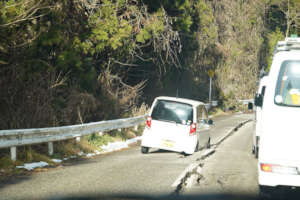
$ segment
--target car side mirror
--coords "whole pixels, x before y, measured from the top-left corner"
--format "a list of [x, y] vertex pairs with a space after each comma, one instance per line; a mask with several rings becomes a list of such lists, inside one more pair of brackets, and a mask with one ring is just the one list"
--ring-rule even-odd
[[250, 102], [248, 104], [248, 110], [253, 110], [253, 104], [254, 103]]
[[262, 95], [260, 94], [259, 94], [255, 95], [255, 97], [254, 102], [255, 106], [260, 107], [262, 107], [263, 101]]
[[212, 119], [209, 119], [208, 122], [209, 125], [213, 125], [214, 123]]

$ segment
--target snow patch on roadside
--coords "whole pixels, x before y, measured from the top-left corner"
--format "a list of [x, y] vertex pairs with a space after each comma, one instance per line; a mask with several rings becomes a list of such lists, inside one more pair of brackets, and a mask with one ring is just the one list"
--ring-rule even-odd
[[27, 163], [24, 164], [24, 166], [16, 166], [16, 168], [23, 168], [29, 171], [30, 171], [36, 168], [41, 168], [49, 165], [48, 163], [41, 161], [42, 162]]
[[106, 145], [101, 146], [101, 149], [105, 152], [113, 152], [111, 151], [119, 150], [123, 148], [127, 148], [129, 146], [124, 142], [112, 142], [114, 143], [109, 143]]
[[128, 145], [135, 143], [142, 139], [142, 136], [138, 136], [138, 137], [133, 138], [125, 141]]
[[97, 150], [93, 153], [89, 153], [84, 156], [88, 157], [92, 157], [98, 155], [102, 154], [101, 153], [101, 152]]
[[61, 163], [63, 161], [59, 159], [50, 159], [54, 162], [57, 163]]
[[137, 141], [141, 140], [141, 136], [137, 137], [127, 140], [123, 142], [117, 142], [109, 143], [106, 145], [101, 146], [101, 149], [105, 152], [111, 152], [125, 148], [128, 148], [130, 144], [136, 143]]

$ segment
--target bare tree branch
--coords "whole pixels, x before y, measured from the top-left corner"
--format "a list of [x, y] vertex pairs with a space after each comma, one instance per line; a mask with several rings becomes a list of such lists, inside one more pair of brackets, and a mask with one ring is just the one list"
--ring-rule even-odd
[[119, 64], [123, 66], [134, 66], [135, 67], [140, 66], [136, 64], [124, 63], [121, 62], [116, 60], [113, 60], [113, 62]]

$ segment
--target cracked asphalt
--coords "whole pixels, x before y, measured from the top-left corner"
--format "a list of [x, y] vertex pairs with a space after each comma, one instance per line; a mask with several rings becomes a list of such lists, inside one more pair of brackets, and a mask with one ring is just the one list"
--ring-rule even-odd
[[[198, 162], [199, 158], [203, 155], [204, 151], [200, 151], [190, 156], [185, 157], [179, 153], [164, 151], [155, 149], [151, 149], [149, 154], [141, 154], [139, 145], [120, 151], [87, 159], [81, 159], [70, 162], [66, 162], [59, 167], [42, 172], [35, 172], [24, 175], [20, 175], [0, 182], [0, 199], [69, 199], [95, 197], [107, 197], [107, 199], [119, 199], [114, 197], [123, 196], [120, 199], [129, 199], [124, 197], [132, 196], [157, 198], [174, 194], [176, 187], [172, 186], [185, 169], [192, 163]], [[221, 164], [216, 163], [213, 158], [219, 155], [219, 147], [224, 150], [224, 155], [217, 159], [223, 160], [238, 159], [242, 155], [230, 148], [233, 144], [228, 147], [222, 147], [223, 142], [217, 149], [216, 153], [206, 159], [204, 163], [203, 171], [211, 176], [204, 177], [205, 184], [200, 184], [200, 187], [204, 186], [215, 185], [220, 188], [222, 184], [226, 186], [232, 178], [239, 179], [239, 173], [246, 169], [241, 168], [237, 171], [229, 171], [234, 169], [228, 169], [222, 177], [216, 173], [223, 168]], [[222, 116], [214, 118], [215, 124], [211, 133], [213, 145], [224, 138], [239, 124], [252, 118], [252, 114], [236, 114], [232, 115]], [[243, 133], [242, 137], [238, 131], [224, 141], [225, 145], [238, 135], [240, 138], [236, 142], [244, 141], [244, 150], [248, 149], [249, 155], [251, 148], [245, 147], [251, 143], [250, 133]], [[246, 161], [242, 158], [247, 170], [252, 166], [252, 161]], [[191, 190], [184, 190], [183, 194], [193, 193], [193, 189], [199, 190], [192, 186]], [[242, 174], [242, 180], [247, 179], [247, 174]], [[212, 167], [217, 169], [209, 171]], [[251, 154], [246, 159], [251, 159]], [[253, 181], [257, 177], [252, 177]], [[246, 127], [250, 126], [247, 122]], [[209, 181], [212, 177], [212, 182]], [[236, 184], [237, 188], [240, 185]]]
[[179, 195], [192, 197], [195, 196], [218, 196], [218, 199], [222, 199], [221, 197], [229, 194], [235, 196], [246, 196], [254, 199], [258, 198], [257, 165], [257, 161], [251, 153], [252, 122], [249, 122], [242, 127], [236, 132], [234, 133], [221, 144], [216, 149], [215, 153], [204, 160], [204, 164], [201, 171], [201, 178], [198, 183], [189, 188], [185, 188], [183, 192]]

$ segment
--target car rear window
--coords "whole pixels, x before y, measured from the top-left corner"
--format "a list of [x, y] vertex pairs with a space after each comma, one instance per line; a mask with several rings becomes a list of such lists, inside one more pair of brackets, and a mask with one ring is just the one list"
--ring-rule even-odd
[[300, 61], [286, 61], [282, 63], [280, 71], [277, 82], [276, 90], [274, 100], [277, 105], [288, 106], [300, 106]]
[[186, 125], [187, 124], [191, 124], [193, 117], [193, 108], [191, 105], [183, 103], [173, 101], [163, 100], [158, 100], [155, 105], [154, 107], [151, 115], [152, 119], [157, 120], [167, 121], [174, 122]]

